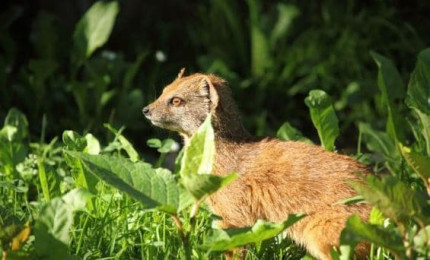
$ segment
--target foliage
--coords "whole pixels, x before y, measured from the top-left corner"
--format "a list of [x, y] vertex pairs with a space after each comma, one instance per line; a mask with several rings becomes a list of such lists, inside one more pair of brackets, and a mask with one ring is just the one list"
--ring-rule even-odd
[[[426, 78], [415, 76], [426, 67], [422, 60], [428, 60], [430, 52], [427, 48], [419, 54], [417, 64], [409, 85], [408, 93], [415, 92], [421, 93], [420, 96], [408, 94], [406, 102], [417, 117], [415, 124], [419, 125], [419, 129], [423, 130], [414, 133], [416, 139], [406, 148], [401, 142], [403, 134], [407, 132], [402, 116], [399, 112], [393, 113], [395, 98], [403, 97], [398, 93], [404, 93], [401, 85], [393, 86], [399, 83], [398, 73], [390, 60], [376, 53], [372, 54], [376, 61], [380, 62], [379, 67], [378, 83], [385, 99], [385, 104], [389, 111], [387, 121], [386, 133], [372, 131], [369, 126], [361, 125], [361, 131], [366, 135], [371, 136], [368, 145], [371, 150], [380, 152], [391, 167], [388, 167], [393, 176], [384, 176], [379, 179], [373, 176], [368, 176], [364, 183], [350, 183], [370, 204], [378, 209], [392, 224], [387, 225], [363, 223], [357, 216], [350, 216], [345, 229], [342, 234], [341, 241], [344, 245], [341, 249], [341, 253], [338, 257], [349, 257], [357, 242], [364, 240], [387, 249], [398, 258], [419, 259], [429, 258], [430, 245], [429, 238], [426, 234], [430, 223], [430, 210], [429, 206], [430, 196], [428, 181], [428, 172], [430, 172], [430, 157], [427, 151], [426, 132], [420, 116], [430, 105], [430, 93]], [[416, 127], [411, 124], [410, 132], [416, 131]], [[427, 104], [423, 104], [423, 97], [427, 100]], [[415, 106], [421, 101], [421, 106]], [[405, 168], [404, 163], [410, 164]]]
[[314, 124], [318, 131], [318, 134], [322, 144], [322, 146], [328, 150], [334, 150], [334, 143], [339, 134], [338, 121], [331, 101], [329, 96], [325, 92], [321, 90], [311, 90], [308, 96], [305, 100], [306, 105], [309, 107], [310, 111], [311, 118]]
[[[287, 115], [295, 114], [295, 118], [300, 118], [300, 129], [311, 129], [311, 123], [307, 115], [302, 99], [310, 90], [318, 88], [332, 95], [337, 102], [335, 108], [341, 124], [339, 129], [345, 129], [343, 143], [356, 140], [355, 130], [352, 123], [361, 120], [371, 123], [379, 123], [379, 119], [388, 112], [381, 105], [383, 92], [375, 95], [377, 88], [374, 82], [374, 72], [368, 52], [372, 49], [397, 58], [400, 62], [402, 72], [408, 72], [414, 61], [412, 57], [429, 43], [421, 33], [415, 31], [419, 26], [406, 29], [398, 21], [403, 20], [399, 5], [395, 7], [384, 2], [373, 2], [371, 7], [359, 1], [349, 1], [341, 2], [323, 1], [311, 4], [299, 1], [269, 3], [261, 0], [251, 0], [240, 3], [222, 0], [210, 0], [208, 4], [200, 8], [200, 22], [190, 32], [195, 45], [205, 51], [198, 59], [199, 65], [205, 71], [221, 74], [230, 81], [240, 105], [251, 117], [245, 117], [247, 125], [253, 129], [258, 135], [273, 134], [275, 129], [285, 121]], [[249, 102], [248, 96], [253, 96], [253, 102]], [[406, 80], [406, 73], [402, 75], [402, 80]], [[305, 131], [306, 135], [311, 136], [312, 132]], [[427, 4], [420, 6], [425, 9], [429, 7]], [[410, 5], [402, 8], [416, 8]], [[406, 45], [412, 47], [406, 51]]]
[[[339, 250], [333, 252], [334, 258], [349, 259], [356, 244], [364, 240], [373, 244], [369, 259], [430, 259], [429, 187], [430, 157], [430, 49], [424, 49], [418, 55], [415, 68], [407, 82], [416, 54], [430, 43], [428, 31], [430, 24], [421, 17], [430, 10], [428, 3], [400, 3], [396, 6], [380, 1], [365, 3], [355, 0], [343, 2], [323, 1], [311, 4], [302, 1], [272, 2], [249, 0], [243, 2], [220, 0], [191, 1], [186, 5], [176, 1], [157, 2], [141, 1], [65, 2], [47, 0], [35, 5], [32, 1], [5, 3], [0, 14], [0, 115], [4, 120], [0, 133], [0, 248], [3, 259], [102, 259], [168, 259], [172, 258], [223, 259], [221, 252], [250, 243], [245, 252], [247, 259], [296, 259], [303, 256], [303, 250], [279, 233], [303, 216], [292, 215], [282, 223], [257, 222], [253, 227], [223, 230], [211, 228], [211, 222], [216, 219], [203, 206], [207, 197], [238, 177], [235, 173], [222, 178], [212, 174], [214, 151], [214, 134], [208, 120], [178, 156], [173, 170], [161, 168], [179, 148], [174, 139], [155, 139], [150, 136], [160, 136], [142, 118], [140, 110], [179, 69], [186, 66], [187, 70], [219, 74], [229, 81], [241, 109], [247, 126], [257, 135], [277, 134], [280, 139], [320, 143], [328, 150], [346, 148], [349, 153], [357, 148], [357, 158], [373, 167], [376, 176], [366, 178], [365, 183], [350, 183], [361, 195], [338, 203], [362, 202], [363, 198], [374, 206], [369, 222], [365, 223], [356, 216], [351, 216], [342, 235]], [[372, 57], [379, 71], [376, 75]], [[142, 148], [145, 143], [154, 150]]]

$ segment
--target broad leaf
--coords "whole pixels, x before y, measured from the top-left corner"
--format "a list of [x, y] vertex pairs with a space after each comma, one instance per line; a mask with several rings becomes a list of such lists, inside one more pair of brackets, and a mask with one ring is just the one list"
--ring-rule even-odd
[[73, 36], [74, 45], [78, 53], [77, 54], [81, 59], [90, 57], [93, 52], [107, 41], [111, 33], [118, 11], [118, 3], [115, 1], [105, 2], [99, 1], [92, 5], [90, 8], [79, 21], [76, 26]]
[[277, 137], [283, 140], [290, 141], [288, 140], [295, 141], [301, 141], [309, 143], [311, 143], [313, 142], [309, 139], [303, 136], [303, 134], [297, 129], [287, 122], [286, 122], [278, 129], [277, 133]]
[[369, 202], [380, 210], [385, 216], [390, 218], [399, 225], [405, 226], [410, 220], [412, 218], [419, 218], [421, 223], [430, 221], [430, 209], [427, 200], [426, 194], [420, 191], [413, 190], [405, 183], [391, 176], [387, 176], [380, 179], [373, 176], [368, 176], [366, 179], [366, 184], [355, 182], [350, 182], [351, 186]]
[[54, 198], [41, 209], [38, 215], [34, 228], [35, 241], [34, 245], [36, 253], [39, 258], [48, 259], [76, 259], [68, 254], [68, 246], [70, 242], [70, 230], [73, 223], [73, 212], [77, 210], [81, 210], [84, 206], [86, 199], [87, 193], [81, 190], [73, 190], [61, 198]]
[[[398, 233], [393, 230], [385, 229], [380, 226], [366, 223], [361, 220], [359, 216], [353, 215], [347, 220], [345, 229], [341, 232], [340, 245], [341, 243], [340, 250], [342, 255], [349, 254], [353, 254], [352, 250], [358, 242], [362, 241], [366, 241], [388, 249], [390, 250], [398, 256], [403, 256], [403, 253], [405, 250], [403, 246], [402, 237]], [[352, 246], [349, 249], [347, 245]]]
[[142, 203], [144, 207], [149, 209], [156, 208], [171, 214], [175, 214], [179, 204], [179, 189], [172, 175], [168, 170], [162, 169], [153, 169], [150, 164], [141, 162], [133, 163], [128, 159], [103, 155], [91, 155], [77, 152], [65, 151], [69, 155], [79, 159], [87, 170], [110, 185], [129, 195], [133, 198]]
[[73, 212], [79, 210], [85, 209], [85, 201], [88, 194], [83, 190], [79, 189], [75, 189], [66, 194], [61, 198], [55, 198], [45, 205], [40, 211], [36, 222], [36, 226], [43, 224], [47, 229], [47, 231], [51, 234], [58, 240], [64, 243], [64, 244], [68, 244], [70, 237], [70, 228], [73, 222]]
[[181, 182], [187, 191], [191, 193], [195, 199], [199, 200], [205, 196], [211, 194], [232, 181], [238, 177], [237, 173], [224, 176], [211, 175], [214, 162], [215, 150], [214, 131], [211, 125], [211, 117], [209, 114], [204, 123], [199, 127], [198, 131], [194, 134], [185, 148], [180, 171], [181, 178]]
[[[72, 151], [83, 152], [93, 154], [98, 154], [100, 150], [100, 146], [98, 140], [90, 134], [88, 134], [84, 137], [75, 132], [70, 130], [65, 130], [63, 134], [62, 138], [65, 145], [65, 149]], [[85, 171], [81, 162], [79, 159], [72, 157], [65, 153], [64, 158], [68, 166], [72, 168], [72, 175], [74, 179], [76, 187], [80, 188], [84, 188], [88, 190], [93, 194], [97, 194], [96, 186], [99, 180], [93, 175]], [[91, 211], [94, 210], [94, 204], [92, 200], [88, 200], [88, 207]]]
[[86, 143], [87, 143], [85, 151], [86, 152], [90, 154], [96, 155], [100, 153], [100, 144], [97, 138], [92, 135], [92, 134], [89, 133], [85, 135]]
[[421, 124], [422, 130], [422, 134], [426, 141], [426, 147], [427, 155], [430, 156], [430, 48], [429, 48], [422, 51], [418, 56], [418, 60], [415, 69], [412, 73], [408, 88], [407, 95], [406, 103], [416, 114]]
[[312, 90], [306, 98], [305, 103], [309, 108], [312, 121], [318, 132], [319, 137], [323, 147], [328, 150], [334, 150], [334, 145], [335, 141], [339, 134], [338, 120], [333, 107], [331, 99], [324, 91], [320, 90]]
[[387, 132], [391, 135], [393, 139], [403, 141], [404, 139], [402, 119], [395, 104], [396, 100], [404, 97], [404, 89], [401, 77], [395, 66], [393, 62], [385, 57], [375, 52], [371, 52], [371, 56], [372, 56], [379, 69], [378, 74], [378, 86], [382, 94], [383, 101], [386, 105], [388, 113], [387, 126], [386, 125]]
[[267, 239], [271, 238], [275, 236], [304, 217], [306, 215], [300, 214], [294, 215], [289, 215], [287, 220], [283, 222], [278, 223], [268, 222], [261, 220], [259, 220], [251, 227], [242, 228], [238, 229], [228, 229], [224, 230], [220, 229], [214, 229], [212, 234], [206, 239], [206, 243], [202, 246], [210, 251], [224, 251], [229, 250], [234, 248], [252, 243], [259, 243]]
[[209, 195], [215, 192], [219, 189], [225, 186], [240, 176], [235, 173], [224, 176], [220, 176], [209, 174], [202, 174], [198, 175], [186, 176], [182, 179], [182, 182], [186, 188], [188, 192], [190, 192], [196, 199], [200, 199], [207, 195]]
[[208, 174], [212, 173], [213, 163], [214, 163], [215, 149], [214, 133], [213, 129], [211, 125], [211, 117], [209, 114], [204, 123], [199, 127], [198, 131], [194, 134], [185, 148], [184, 154], [182, 160], [182, 166], [180, 172], [180, 176], [189, 176], [199, 174]]

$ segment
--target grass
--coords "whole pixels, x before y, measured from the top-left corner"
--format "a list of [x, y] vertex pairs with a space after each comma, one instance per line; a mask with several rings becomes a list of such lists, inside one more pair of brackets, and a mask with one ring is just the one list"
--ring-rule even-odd
[[[126, 181], [129, 167], [142, 167], [142, 158], [151, 158], [148, 151], [138, 153], [123, 133], [136, 132], [141, 136], [149, 132], [140, 115], [140, 109], [151, 96], [152, 89], [133, 87], [143, 63], [148, 63], [149, 51], [139, 49], [134, 62], [126, 62], [120, 53], [96, 50], [107, 41], [118, 13], [118, 3], [96, 3], [80, 19], [71, 38], [61, 38], [53, 16], [42, 14], [35, 18], [31, 33], [37, 55], [20, 67], [16, 68], [13, 32], [2, 35], [0, 42], [8, 55], [0, 56], [0, 83], [11, 88], [1, 88], [1, 115], [5, 116], [0, 136], [0, 250], [3, 259], [224, 259], [223, 252], [209, 252], [203, 245], [219, 242], [220, 238], [213, 235], [212, 222], [216, 219], [203, 205], [195, 216], [190, 212], [194, 205], [200, 205], [209, 190], [217, 190], [216, 182], [206, 181], [203, 194], [196, 194], [185, 207], [169, 201], [180, 201], [176, 196], [169, 197], [160, 191], [154, 196], [146, 192], [147, 188]], [[193, 39], [193, 45], [208, 54], [195, 57], [202, 71], [219, 73], [229, 80], [242, 108], [249, 114], [258, 115], [245, 120], [258, 135], [277, 132], [273, 126], [279, 127], [278, 137], [287, 140], [304, 140], [310, 143], [309, 132], [318, 133], [319, 141], [327, 150], [334, 150], [345, 141], [358, 139], [355, 157], [386, 175], [366, 180], [368, 185], [355, 187], [364, 199], [375, 207], [368, 224], [353, 218], [349, 219], [341, 239], [342, 247], [334, 259], [348, 259], [351, 248], [361, 239], [373, 243], [369, 259], [430, 259], [429, 173], [430, 169], [429, 48], [420, 53], [408, 84], [401, 83], [407, 78], [403, 64], [399, 73], [394, 62], [375, 52], [368, 55], [368, 40], [385, 53], [394, 52], [409, 64], [413, 59], [411, 55], [426, 45], [412, 26], [397, 26], [391, 22], [398, 16], [394, 9], [387, 13], [385, 4], [361, 11], [360, 4], [348, 0], [348, 12], [343, 12], [344, 7], [324, 2], [321, 6], [324, 14], [311, 16], [307, 24], [301, 25], [293, 23], [306, 13], [312, 13], [320, 7], [311, 5], [308, 12], [299, 3], [268, 5], [256, 0], [250, 0], [240, 5], [221, 0], [213, 0], [197, 9], [202, 22], [197, 22], [189, 33]], [[246, 259], [309, 259], [303, 249], [279, 234], [270, 239], [255, 238], [255, 243], [246, 246]], [[184, 176], [178, 163], [172, 175], [156, 171], [173, 147], [173, 140], [145, 140], [159, 157], [150, 159], [151, 165], [139, 174], [169, 184], [175, 189]], [[294, 124], [307, 131], [305, 136], [288, 122], [280, 127], [279, 120], [292, 112], [298, 117], [310, 118], [316, 130], [303, 124]], [[70, 42], [60, 55], [49, 52], [57, 47], [56, 38]], [[163, 67], [157, 63], [153, 74], [149, 75], [151, 88]], [[98, 22], [101, 12], [109, 22], [98, 28], [89, 24]], [[185, 189], [192, 190], [195, 176], [186, 176]], [[106, 158], [118, 159], [118, 164], [106, 170]], [[375, 28], [371, 36], [361, 37], [361, 28]], [[128, 130], [117, 130], [103, 122], [126, 125]], [[368, 65], [371, 56], [378, 67], [378, 79], [373, 78], [377, 67]], [[11, 108], [16, 100], [27, 113]], [[249, 102], [249, 95], [259, 97], [253, 102]], [[63, 132], [62, 137], [46, 138]], [[3, 74], [11, 68], [15, 73]], [[81, 135], [66, 128], [85, 133]]]

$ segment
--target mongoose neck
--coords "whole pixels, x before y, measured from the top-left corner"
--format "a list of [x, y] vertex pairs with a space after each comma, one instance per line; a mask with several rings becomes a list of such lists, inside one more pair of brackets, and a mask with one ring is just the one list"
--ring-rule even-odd
[[224, 110], [221, 114], [220, 110], [213, 114], [212, 119], [212, 125], [214, 129], [217, 141], [226, 142], [245, 142], [251, 140], [252, 138], [251, 134], [247, 131], [243, 125], [239, 114], [236, 108], [229, 107], [231, 108], [228, 111]]

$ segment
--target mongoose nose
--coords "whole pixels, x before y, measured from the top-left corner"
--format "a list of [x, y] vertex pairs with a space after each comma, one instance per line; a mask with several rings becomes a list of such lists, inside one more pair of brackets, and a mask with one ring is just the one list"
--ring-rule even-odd
[[148, 106], [147, 106], [142, 109], [142, 113], [146, 116], [149, 116], [150, 114], [150, 110]]

